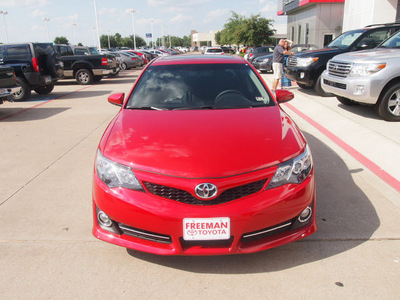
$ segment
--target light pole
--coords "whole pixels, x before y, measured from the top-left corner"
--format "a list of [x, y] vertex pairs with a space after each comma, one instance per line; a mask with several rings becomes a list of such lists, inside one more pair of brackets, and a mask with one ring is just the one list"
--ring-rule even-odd
[[171, 43], [171, 31], [169, 27], [169, 47], [172, 48]]
[[155, 49], [153, 37], [154, 36], [153, 33], [153, 24], [154, 20], [152, 18], [151, 21], [151, 28], [152, 42], [152, 48]]
[[3, 16], [3, 21], [6, 37], [6, 42], [9, 43], [7, 31], [6, 26], [5, 19], [5, 15], [6, 15], [9, 13], [5, 11], [0, 11], [0, 14], [4, 15]]
[[92, 31], [93, 37], [93, 46], [97, 48], [96, 42], [96, 38], [95, 35], [96, 37], [95, 30], [96, 32], [96, 28], [94, 25], [92, 28], [93, 33]]
[[136, 43], [135, 30], [134, 17], [134, 13], [137, 12], [133, 9], [130, 10], [130, 11], [132, 14], [132, 22], [133, 34], [134, 46], [135, 51], [136, 49]]
[[162, 36], [162, 47], [164, 48], [165, 47], [164, 32], [164, 25], [161, 26]]
[[77, 41], [75, 27], [75, 26], [78, 24], [74, 22], [72, 23], [74, 36], [75, 44], [76, 45], [77, 45]]
[[45, 21], [45, 25], [46, 31], [47, 41], [50, 42], [48, 28], [48, 21], [50, 21], [50, 19], [45, 17], [46, 18], [43, 18], [44, 23]]
[[95, 13], [96, 21], [97, 34], [98, 46], [98, 50], [101, 51], [101, 44], [100, 40], [99, 27], [98, 18], [97, 9], [96, 0], [94, 0]]

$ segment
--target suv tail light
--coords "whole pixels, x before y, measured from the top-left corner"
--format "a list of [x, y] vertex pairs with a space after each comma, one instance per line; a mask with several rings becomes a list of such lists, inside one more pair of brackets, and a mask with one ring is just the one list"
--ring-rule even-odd
[[38, 59], [36, 58], [32, 58], [32, 62], [34, 70], [37, 72], [41, 71], [39, 70], [39, 66]]
[[106, 66], [107, 64], [107, 58], [103, 57], [102, 60], [102, 65]]

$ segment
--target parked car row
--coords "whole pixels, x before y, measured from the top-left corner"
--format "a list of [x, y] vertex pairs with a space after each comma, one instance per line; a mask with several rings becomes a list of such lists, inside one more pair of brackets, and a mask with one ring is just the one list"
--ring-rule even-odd
[[[248, 59], [258, 71], [263, 72], [271, 72], [273, 71], [272, 67], [273, 53], [273, 47], [259, 47], [259, 49], [255, 48], [253, 49], [256, 49], [252, 51], [249, 53], [253, 53], [251, 57], [251, 58]], [[315, 50], [319, 48], [315, 45], [309, 44], [296, 44], [292, 47], [291, 51], [295, 53], [298, 52], [310, 50]], [[267, 53], [271, 53], [267, 55], [264, 54]]]
[[172, 49], [142, 50], [132, 50], [126, 49], [119, 51], [104, 51], [100, 54], [95, 47], [91, 47], [51, 44], [53, 43], [19, 43], [17, 44], [0, 44], [0, 66], [2, 67], [0, 71], [0, 105], [5, 100], [25, 100], [30, 97], [32, 90], [39, 94], [48, 94], [54, 89], [54, 85], [58, 80], [74, 78], [79, 84], [88, 85], [99, 81], [105, 76], [112, 77], [117, 76], [120, 71], [143, 66], [156, 57], [162, 55], [174, 55], [179, 53]]

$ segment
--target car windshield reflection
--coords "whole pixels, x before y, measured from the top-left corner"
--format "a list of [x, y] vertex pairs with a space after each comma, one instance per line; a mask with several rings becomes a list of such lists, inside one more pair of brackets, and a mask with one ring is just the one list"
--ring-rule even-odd
[[224, 109], [275, 106], [274, 102], [258, 77], [248, 65], [234, 64], [199, 64], [195, 65], [178, 65], [150, 66], [144, 73], [137, 84], [125, 108], [132, 109], [167, 110], [204, 109]]

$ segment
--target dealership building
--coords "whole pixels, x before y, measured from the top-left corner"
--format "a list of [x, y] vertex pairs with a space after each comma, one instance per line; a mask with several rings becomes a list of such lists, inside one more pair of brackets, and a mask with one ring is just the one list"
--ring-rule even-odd
[[[292, 40], [297, 44], [314, 44], [320, 47], [325, 46], [342, 33], [349, 30], [362, 28], [368, 25], [394, 22], [400, 19], [400, 0], [277, 0], [278, 16], [287, 16], [287, 29], [277, 28], [276, 38], [286, 37]], [[192, 38], [192, 47], [204, 44], [208, 46], [215, 46], [215, 35], [218, 30], [214, 30], [207, 33], [199, 33], [193, 29], [191, 34]]]
[[362, 28], [368, 25], [394, 22], [400, 18], [399, 13], [399, 0], [278, 0], [278, 16], [287, 16], [287, 38], [291, 39], [297, 44], [314, 44], [320, 47], [325, 46], [343, 32], [354, 29]]

